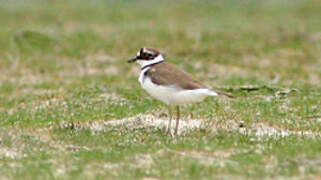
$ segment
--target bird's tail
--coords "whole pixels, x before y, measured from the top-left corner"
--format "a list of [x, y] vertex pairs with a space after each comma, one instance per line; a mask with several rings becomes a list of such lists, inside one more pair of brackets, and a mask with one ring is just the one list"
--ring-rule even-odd
[[207, 94], [211, 96], [224, 96], [230, 98], [235, 98], [235, 96], [229, 94], [224, 92], [213, 90], [208, 90]]
[[209, 96], [218, 96], [220, 94], [218, 93], [217, 92], [212, 90], [208, 90], [207, 93]]
[[206, 89], [206, 92], [205, 93], [210, 96], [225, 96], [229, 98], [235, 98], [235, 96], [229, 94], [224, 92], [214, 90]]
[[215, 91], [218, 95], [223, 96], [225, 96], [229, 98], [234, 98], [232, 99], [236, 98], [236, 97], [227, 93], [218, 91]]

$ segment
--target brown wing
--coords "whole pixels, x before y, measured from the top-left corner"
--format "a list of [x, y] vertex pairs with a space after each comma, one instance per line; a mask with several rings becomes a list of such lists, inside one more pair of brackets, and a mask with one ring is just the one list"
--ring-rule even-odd
[[159, 85], [164, 85], [168, 86], [173, 85], [177, 86], [183, 89], [194, 90], [192, 89], [208, 88], [195, 79], [188, 73], [182, 70], [176, 66], [168, 63], [167, 62], [163, 62], [152, 66], [152, 68], [148, 70], [146, 75], [150, 77], [152, 82]]

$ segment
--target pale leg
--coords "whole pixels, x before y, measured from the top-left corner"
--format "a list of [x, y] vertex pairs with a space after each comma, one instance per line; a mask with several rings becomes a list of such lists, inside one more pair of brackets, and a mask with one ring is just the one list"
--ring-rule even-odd
[[168, 124], [167, 133], [169, 136], [171, 133], [171, 127], [172, 113], [172, 108], [170, 104], [168, 107], [169, 120]]
[[180, 113], [179, 106], [176, 106], [177, 112], [177, 114], [176, 125], [174, 134], [176, 135], [178, 131], [179, 121], [180, 117]]

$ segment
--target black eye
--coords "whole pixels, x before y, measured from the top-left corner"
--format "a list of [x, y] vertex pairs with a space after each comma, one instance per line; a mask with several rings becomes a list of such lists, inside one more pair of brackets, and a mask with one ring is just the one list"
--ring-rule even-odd
[[147, 58], [151, 56], [151, 55], [147, 53], [143, 53], [142, 56], [143, 58]]

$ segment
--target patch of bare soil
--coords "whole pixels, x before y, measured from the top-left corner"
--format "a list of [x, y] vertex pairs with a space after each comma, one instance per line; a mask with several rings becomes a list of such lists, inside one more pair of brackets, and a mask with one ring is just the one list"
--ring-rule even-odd
[[[63, 123], [62, 122], [61, 127], [68, 127], [73, 126], [78, 128], [76, 129], [81, 129], [86, 128], [90, 130], [94, 133], [105, 131], [109, 128], [107, 127], [117, 126], [126, 127], [126, 129], [152, 128], [153, 129], [157, 130], [166, 128], [168, 124], [168, 119], [166, 118], [159, 118], [152, 115], [145, 115], [139, 114], [139, 115], [132, 117], [125, 118], [121, 119], [107, 120], [88, 122], [75, 124], [69, 123]], [[192, 119], [182, 119], [179, 126], [178, 133], [179, 135], [183, 135], [194, 129], [203, 128], [204, 128], [203, 122], [198, 120]], [[174, 126], [175, 120], [173, 120], [172, 123], [172, 127]]]
[[[232, 132], [236, 132], [242, 134], [254, 135], [258, 139], [265, 137], [284, 137], [292, 135], [302, 136], [310, 138], [314, 138], [321, 137], [321, 133], [308, 130], [297, 131], [293, 130], [289, 130], [281, 127], [273, 126], [263, 123], [254, 123], [247, 125], [241, 123], [234, 120], [229, 120], [221, 122], [209, 122], [208, 120], [185, 118], [180, 120], [178, 135], [183, 135], [183, 136], [196, 129], [208, 129], [214, 133], [222, 130]], [[124, 127], [124, 129], [131, 129], [150, 128], [155, 130], [159, 130], [166, 129], [168, 124], [168, 118], [164, 117], [159, 117], [152, 115], [147, 115], [139, 114], [132, 117], [128, 117], [121, 119], [107, 120], [87, 122], [79, 124], [72, 124], [66, 125], [66, 123], [62, 123], [61, 127], [69, 126], [73, 126], [79, 129], [85, 128], [90, 130], [94, 133], [97, 133], [105, 131], [110, 127]], [[174, 127], [175, 120], [172, 120], [172, 127]]]

